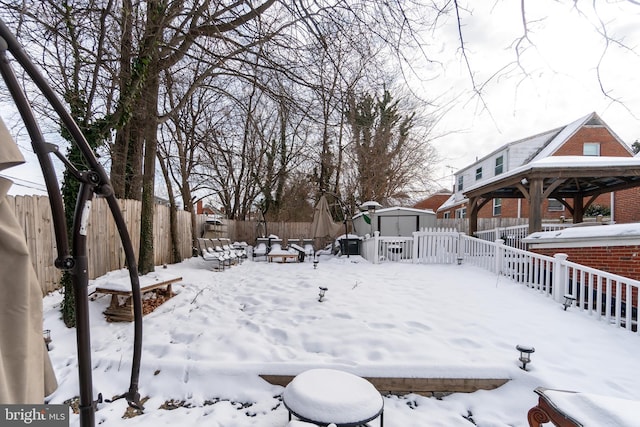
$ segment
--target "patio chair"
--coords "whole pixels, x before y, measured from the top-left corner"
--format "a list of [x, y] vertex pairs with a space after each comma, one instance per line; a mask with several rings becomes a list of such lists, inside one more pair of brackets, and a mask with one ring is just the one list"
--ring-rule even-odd
[[228, 265], [230, 266], [237, 263], [237, 256], [231, 250], [223, 249], [224, 242], [219, 239], [211, 239], [212, 243], [214, 246], [215, 251], [222, 255]]
[[224, 253], [228, 253], [231, 259], [234, 264], [242, 263], [242, 259], [238, 252], [230, 245], [230, 240], [228, 239], [219, 239], [222, 244], [223, 242], [222, 249], [226, 252]]
[[267, 259], [266, 257], [269, 251], [269, 239], [267, 238], [258, 238], [256, 242], [256, 246], [253, 248], [252, 252], [252, 256], [253, 258], [260, 257], [264, 257], [265, 261]]
[[297, 251], [298, 255], [298, 261], [300, 262], [304, 262], [306, 254], [304, 248], [299, 245], [295, 243], [289, 243], [289, 248], [294, 250]]
[[235, 243], [231, 244], [231, 248], [234, 250], [241, 261], [246, 259], [247, 257], [247, 246], [248, 246], [246, 242], [233, 242]]
[[198, 244], [198, 248], [200, 256], [206, 261], [211, 263], [214, 265], [214, 269], [219, 271], [224, 269], [225, 262], [223, 258], [215, 251], [209, 239], [201, 238], [197, 239]]
[[282, 244], [283, 243], [282, 239], [275, 237], [270, 237], [269, 240], [269, 244], [270, 248], [269, 252], [279, 252], [283, 251]]

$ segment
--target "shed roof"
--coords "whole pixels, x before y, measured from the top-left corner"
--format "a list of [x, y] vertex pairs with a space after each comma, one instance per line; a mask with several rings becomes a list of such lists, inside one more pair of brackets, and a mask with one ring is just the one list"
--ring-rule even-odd
[[[435, 212], [431, 209], [420, 209], [405, 207], [390, 207], [388, 208], [378, 209], [375, 211], [375, 215], [395, 213], [393, 212], [399, 213], [400, 211], [415, 214], [420, 214], [435, 215]], [[367, 212], [361, 212], [353, 216], [354, 219], [360, 217]]]

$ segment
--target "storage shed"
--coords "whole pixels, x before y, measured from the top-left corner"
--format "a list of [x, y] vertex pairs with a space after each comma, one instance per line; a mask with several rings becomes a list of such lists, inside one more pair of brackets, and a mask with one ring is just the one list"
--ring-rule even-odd
[[370, 214], [366, 212], [359, 213], [353, 217], [353, 221], [354, 233], [360, 236], [368, 234], [373, 235], [373, 232], [379, 231], [381, 236], [398, 236], [411, 237], [413, 232], [418, 231], [424, 228], [432, 228], [436, 227], [436, 215], [434, 211], [403, 207], [391, 207], [376, 210]]

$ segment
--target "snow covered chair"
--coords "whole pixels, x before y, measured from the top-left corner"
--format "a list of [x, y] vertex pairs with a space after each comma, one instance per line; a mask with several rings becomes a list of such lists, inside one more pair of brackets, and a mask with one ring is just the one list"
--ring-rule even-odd
[[267, 255], [269, 251], [268, 242], [269, 244], [269, 239], [267, 238], [258, 238], [255, 246], [252, 251], [252, 256], [255, 260], [256, 257], [264, 257], [265, 261]]
[[242, 259], [238, 253], [235, 249], [231, 247], [230, 242], [226, 242], [222, 247], [225, 252], [228, 253], [233, 263], [236, 264], [241, 263]]
[[289, 249], [292, 250], [296, 251], [298, 255], [298, 262], [304, 262], [306, 254], [305, 253], [304, 248], [303, 248], [299, 245], [294, 243], [290, 243], [289, 245]]
[[248, 255], [247, 252], [247, 246], [248, 246], [246, 242], [238, 242], [236, 241], [231, 245], [232, 249], [236, 251], [236, 253], [241, 260], [242, 260], [246, 259]]
[[283, 251], [282, 246], [282, 239], [277, 237], [278, 236], [271, 236], [269, 239], [270, 252], [279, 252]]
[[229, 249], [224, 249], [224, 241], [220, 239], [211, 239], [213, 245], [215, 245], [215, 251], [222, 255], [226, 262], [229, 266], [233, 265], [237, 263], [237, 256]]
[[214, 270], [223, 270], [225, 265], [224, 259], [216, 252], [209, 239], [201, 238], [197, 239], [198, 244], [198, 248], [200, 256], [206, 261], [211, 262], [214, 266]]

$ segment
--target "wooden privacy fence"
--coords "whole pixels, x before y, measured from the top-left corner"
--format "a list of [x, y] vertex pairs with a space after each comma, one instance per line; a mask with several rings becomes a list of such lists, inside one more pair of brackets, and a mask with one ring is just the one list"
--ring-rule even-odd
[[[233, 241], [246, 242], [251, 245], [254, 245], [258, 237], [263, 237], [264, 227], [257, 221], [247, 221], [223, 220], [227, 227], [228, 237]], [[313, 238], [310, 234], [311, 222], [268, 222], [266, 225], [266, 236], [271, 235], [276, 235], [284, 240], [288, 239]]]
[[[7, 201], [13, 208], [17, 218], [23, 229], [35, 269], [44, 293], [58, 289], [61, 272], [53, 266], [57, 251], [49, 200], [47, 196], [8, 196]], [[88, 226], [87, 247], [90, 280], [126, 266], [123, 248], [106, 200], [101, 198], [93, 198]], [[159, 265], [171, 262], [170, 208], [156, 204], [154, 216], [154, 264]], [[140, 219], [141, 202], [136, 200], [118, 200], [137, 258], [139, 251]], [[257, 221], [242, 221], [224, 220], [227, 236], [234, 241], [244, 241], [252, 245], [264, 228], [260, 229]], [[191, 227], [191, 213], [179, 210], [177, 216], [179, 251], [182, 260], [191, 257], [193, 253], [193, 247]], [[307, 237], [311, 224], [307, 222], [276, 222], [267, 224], [267, 233], [275, 234], [285, 239]], [[206, 215], [196, 215], [196, 230], [201, 236], [206, 220]]]
[[[53, 266], [57, 251], [49, 200], [47, 196], [9, 196], [7, 202], [13, 207], [18, 221], [23, 229], [37, 275], [44, 293], [50, 292], [58, 288], [61, 272]], [[109, 271], [125, 268], [124, 253], [118, 232], [105, 199], [95, 198], [92, 203], [87, 233], [87, 245], [89, 276], [92, 279], [103, 275]], [[155, 209], [154, 228], [154, 242], [155, 264], [159, 265], [170, 262], [171, 250], [169, 216], [169, 207], [157, 205]], [[141, 202], [134, 200], [118, 200], [132, 241], [134, 250], [137, 258], [139, 250], [140, 216]], [[180, 241], [179, 251], [183, 259], [192, 256], [191, 219], [189, 212], [177, 211], [178, 234]]]

